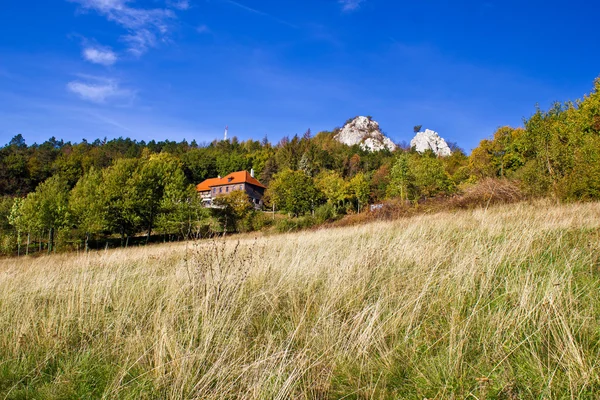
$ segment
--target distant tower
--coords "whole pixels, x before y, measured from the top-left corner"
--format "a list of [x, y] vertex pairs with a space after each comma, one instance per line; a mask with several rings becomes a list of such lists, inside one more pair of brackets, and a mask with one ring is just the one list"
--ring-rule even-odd
[[228, 126], [226, 126], [224, 134], [224, 141], [227, 141], [228, 139]]

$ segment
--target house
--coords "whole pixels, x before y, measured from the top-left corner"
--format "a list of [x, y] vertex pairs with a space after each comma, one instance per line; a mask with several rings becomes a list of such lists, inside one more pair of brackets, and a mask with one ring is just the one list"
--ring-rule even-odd
[[212, 207], [214, 198], [220, 195], [225, 195], [237, 190], [244, 190], [248, 195], [254, 206], [258, 209], [262, 208], [264, 195], [266, 187], [257, 180], [254, 176], [254, 171], [249, 172], [243, 171], [234, 172], [224, 177], [210, 178], [197, 185], [196, 189], [201, 197], [203, 204], [207, 207]]

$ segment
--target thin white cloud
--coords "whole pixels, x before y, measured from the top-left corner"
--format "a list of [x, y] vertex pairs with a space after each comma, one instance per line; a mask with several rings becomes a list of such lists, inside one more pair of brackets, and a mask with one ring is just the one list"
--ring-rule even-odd
[[224, 2], [230, 4], [254, 14], [260, 15], [268, 18], [281, 24], [286, 25], [293, 28], [297, 28], [298, 27], [288, 22], [268, 13], [252, 8], [233, 0], [221, 0]]
[[196, 30], [197, 32], [203, 34], [209, 33], [211, 32], [210, 28], [206, 25], [201, 25], [196, 28]]
[[360, 7], [361, 3], [362, 3], [366, 0], [338, 0], [338, 3], [342, 5], [342, 10], [347, 12], [356, 10]]
[[190, 2], [189, 0], [167, 0], [167, 5], [173, 8], [180, 10], [187, 10], [191, 7]]
[[121, 88], [118, 82], [113, 79], [109, 79], [93, 77], [87, 77], [87, 81], [78, 80], [69, 82], [67, 85], [67, 89], [71, 92], [77, 95], [82, 99], [96, 103], [104, 103], [112, 99], [130, 99], [135, 95], [132, 91], [128, 89]]
[[110, 66], [116, 63], [118, 59], [117, 55], [108, 47], [96, 46], [90, 46], [83, 49], [82, 54], [85, 60], [93, 63], [102, 65], [106, 66]]
[[[67, 0], [79, 4], [84, 11], [94, 11], [112, 21], [118, 24], [127, 30], [128, 34], [123, 36], [124, 41], [129, 44], [129, 51], [136, 56], [140, 56], [150, 48], [155, 46], [159, 39], [164, 39], [169, 30], [169, 26], [176, 17], [172, 10], [167, 9], [155, 8], [150, 9], [131, 6], [132, 0]], [[189, 6], [189, 2], [183, 1], [178, 1], [177, 4], [181, 7]]]
[[156, 35], [148, 29], [142, 29], [135, 31], [130, 34], [122, 36], [123, 41], [128, 44], [128, 51], [132, 54], [137, 57], [141, 56], [149, 50], [147, 49], [154, 47], [157, 41]]

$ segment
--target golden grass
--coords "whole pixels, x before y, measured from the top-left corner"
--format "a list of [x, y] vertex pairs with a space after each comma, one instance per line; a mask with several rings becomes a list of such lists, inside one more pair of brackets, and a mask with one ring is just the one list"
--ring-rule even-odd
[[557, 206], [542, 202], [413, 217], [397, 221], [275, 236], [167, 245], [0, 261], [0, 398], [262, 398], [269, 399], [384, 398], [473, 398], [594, 398], [600, 390], [600, 203]]

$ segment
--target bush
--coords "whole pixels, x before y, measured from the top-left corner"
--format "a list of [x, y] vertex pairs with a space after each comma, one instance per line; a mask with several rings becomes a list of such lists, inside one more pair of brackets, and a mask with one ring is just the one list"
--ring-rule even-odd
[[526, 198], [519, 186], [518, 182], [506, 179], [486, 178], [466, 188], [462, 194], [453, 198], [449, 202], [449, 208], [466, 208], [485, 207], [491, 204], [502, 204], [518, 202]]
[[253, 211], [246, 216], [239, 224], [239, 231], [244, 233], [247, 232], [259, 231], [272, 225], [274, 222], [272, 218], [272, 215], [261, 212]]
[[320, 206], [315, 209], [315, 218], [317, 223], [320, 224], [332, 221], [336, 219], [337, 215], [335, 208], [332, 204], [327, 203]]
[[282, 233], [293, 232], [308, 228], [314, 226], [317, 222], [315, 218], [311, 216], [302, 216], [304, 217], [292, 218], [288, 218], [282, 219], [277, 221], [275, 225], [278, 232]]
[[10, 255], [16, 253], [17, 249], [17, 239], [15, 235], [7, 234], [8, 235], [4, 235], [0, 236], [0, 255]]

